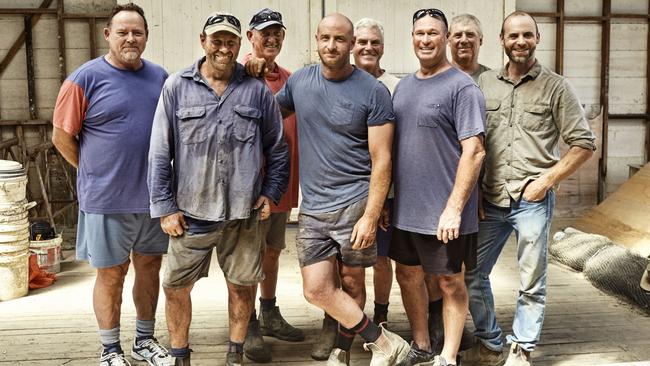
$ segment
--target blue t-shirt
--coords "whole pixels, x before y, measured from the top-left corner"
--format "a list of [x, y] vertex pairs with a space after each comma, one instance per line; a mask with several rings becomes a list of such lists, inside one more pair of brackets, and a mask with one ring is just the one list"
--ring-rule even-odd
[[80, 145], [77, 184], [79, 207], [83, 212], [100, 214], [117, 213], [149, 213], [149, 194], [147, 186], [147, 162], [153, 117], [161, 90], [168, 74], [162, 67], [144, 60], [141, 68], [135, 71], [118, 69], [108, 63], [103, 56], [87, 62], [72, 73], [64, 82], [58, 95], [53, 118], [53, 125], [74, 136], [78, 136]]
[[[393, 100], [396, 117], [396, 128], [393, 159], [394, 163], [393, 177], [395, 189], [395, 196], [393, 224], [400, 229], [433, 236], [437, 230], [439, 218], [446, 205], [454, 184], [461, 153], [460, 140], [483, 134], [485, 126], [485, 104], [483, 95], [471, 78], [461, 71], [452, 68], [430, 78], [420, 79], [413, 74], [407, 76], [400, 81], [395, 90]], [[468, 234], [478, 231], [477, 188], [475, 187], [462, 212], [460, 234]]]
[[317, 64], [304, 67], [291, 75], [283, 88], [275, 97], [284, 108], [296, 111], [298, 131], [300, 185], [303, 197], [300, 211], [314, 213], [331, 212], [347, 206], [368, 196], [371, 167], [371, 162], [368, 146], [368, 127], [380, 125], [394, 120], [391, 98], [387, 88], [368, 73], [355, 67], [353, 73], [345, 80], [328, 80], [322, 75], [321, 66]]

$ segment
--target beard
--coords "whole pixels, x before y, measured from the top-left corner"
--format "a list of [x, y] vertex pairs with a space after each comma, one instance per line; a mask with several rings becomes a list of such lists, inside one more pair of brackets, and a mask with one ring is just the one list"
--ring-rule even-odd
[[324, 66], [330, 69], [337, 69], [341, 68], [345, 64], [347, 60], [345, 59], [344, 55], [340, 54], [336, 55], [330, 55], [336, 57], [325, 57], [328, 55], [323, 54], [319, 49], [318, 54], [319, 52], [319, 57], [321, 61]]
[[527, 55], [519, 56], [514, 55], [514, 50], [511, 48], [505, 50], [507, 56], [512, 62], [521, 64], [525, 63], [534, 58], [534, 53], [535, 49], [534, 48], [530, 49], [527, 50]]
[[124, 51], [120, 52], [120, 56], [123, 61], [127, 63], [132, 63], [139, 60], [141, 55], [141, 52], [136, 51], [132, 50], [122, 50]]

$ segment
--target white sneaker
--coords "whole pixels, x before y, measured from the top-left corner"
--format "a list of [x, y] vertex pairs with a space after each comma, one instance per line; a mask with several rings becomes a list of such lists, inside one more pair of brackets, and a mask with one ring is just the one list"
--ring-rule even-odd
[[99, 366], [132, 366], [125, 358], [123, 353], [112, 352], [110, 353], [102, 353], [100, 357], [100, 361]]
[[159, 344], [156, 338], [148, 338], [138, 342], [134, 341], [131, 354], [132, 358], [138, 361], [146, 361], [151, 366], [173, 366], [172, 358], [167, 349]]

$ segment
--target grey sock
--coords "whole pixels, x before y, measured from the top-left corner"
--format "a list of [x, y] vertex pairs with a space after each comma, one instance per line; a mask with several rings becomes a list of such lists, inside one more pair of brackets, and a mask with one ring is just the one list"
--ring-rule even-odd
[[107, 346], [115, 345], [120, 343], [120, 325], [108, 330], [104, 329], [99, 329], [100, 341], [102, 345]]
[[140, 339], [145, 338], [153, 337], [154, 333], [155, 325], [155, 320], [144, 320], [136, 319], [136, 338]]

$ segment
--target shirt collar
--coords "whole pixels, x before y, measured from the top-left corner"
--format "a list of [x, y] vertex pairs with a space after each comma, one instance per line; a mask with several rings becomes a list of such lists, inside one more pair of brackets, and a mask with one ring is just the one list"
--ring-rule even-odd
[[[526, 74], [521, 77], [520, 82], [529, 79], [536, 79], [540, 74], [542, 70], [542, 67], [538, 60], [536, 59], [534, 64]], [[501, 70], [497, 76], [500, 80], [511, 81], [509, 77], [508, 71], [508, 67], [510, 62], [508, 62]]]
[[[202, 80], [203, 78], [200, 71], [200, 67], [207, 58], [204, 56], [196, 61], [193, 65], [189, 67], [184, 71], [182, 72], [181, 77], [190, 78], [198, 82]], [[230, 80], [233, 81], [241, 82], [245, 75], [244, 67], [241, 64], [237, 63], [233, 74]]]

